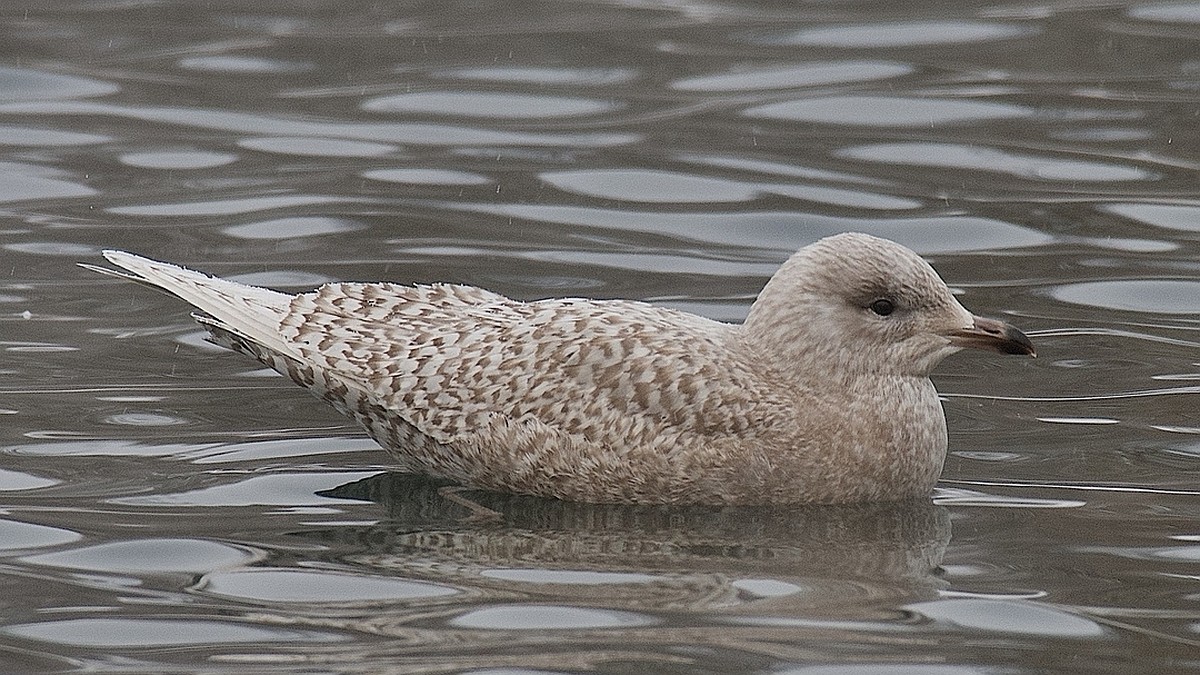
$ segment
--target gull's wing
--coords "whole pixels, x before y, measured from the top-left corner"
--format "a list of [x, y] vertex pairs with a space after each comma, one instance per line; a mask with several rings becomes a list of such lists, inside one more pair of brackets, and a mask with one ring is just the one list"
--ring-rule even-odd
[[280, 329], [304, 360], [362, 383], [380, 403], [406, 417], [444, 442], [479, 426], [483, 417], [498, 414], [514, 419], [534, 418], [557, 429], [601, 442], [609, 437], [633, 440], [666, 425], [683, 431], [736, 433], [749, 423], [732, 413], [754, 393], [754, 377], [729, 355], [728, 344], [733, 326], [638, 302], [567, 299], [522, 303], [474, 287], [341, 283], [296, 297]]
[[121, 252], [108, 251], [104, 257], [128, 272], [102, 271], [163, 289], [196, 306], [215, 343], [249, 354], [306, 387], [360, 423], [407, 468], [509, 490], [546, 493], [547, 485], [569, 499], [574, 491], [587, 490], [592, 500], [607, 490], [616, 501], [637, 501], [637, 495], [693, 490], [709, 451], [716, 453], [751, 430], [771, 426], [786, 409], [729, 347], [735, 327], [638, 302], [567, 299], [523, 303], [478, 288], [452, 285], [405, 286], [381, 283], [334, 283], [298, 297], [233, 282]]

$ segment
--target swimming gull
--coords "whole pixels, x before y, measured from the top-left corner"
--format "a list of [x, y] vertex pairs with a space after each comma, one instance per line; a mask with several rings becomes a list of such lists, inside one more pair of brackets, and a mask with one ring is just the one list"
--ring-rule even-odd
[[943, 358], [965, 347], [1032, 356], [1035, 348], [1024, 334], [1004, 322], [972, 316], [925, 261], [899, 243], [850, 232], [822, 239], [796, 252], [765, 285], [741, 326], [639, 302], [569, 298], [522, 302], [479, 288], [450, 284], [329, 283], [311, 292], [291, 295], [229, 281], [120, 251], [104, 251], [105, 259], [126, 271], [86, 267], [161, 288], [203, 311], [195, 316], [215, 343], [251, 356], [308, 389], [363, 426], [392, 456], [401, 470], [447, 478], [465, 486], [596, 503], [786, 504], [894, 500], [929, 494], [941, 470], [948, 442], [944, 413], [928, 374]]

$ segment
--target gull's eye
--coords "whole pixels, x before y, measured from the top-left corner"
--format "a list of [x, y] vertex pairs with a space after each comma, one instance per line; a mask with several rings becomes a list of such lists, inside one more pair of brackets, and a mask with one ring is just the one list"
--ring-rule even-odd
[[869, 309], [874, 313], [880, 316], [887, 316], [891, 314], [895, 311], [895, 306], [892, 300], [885, 298], [880, 298], [871, 302]]

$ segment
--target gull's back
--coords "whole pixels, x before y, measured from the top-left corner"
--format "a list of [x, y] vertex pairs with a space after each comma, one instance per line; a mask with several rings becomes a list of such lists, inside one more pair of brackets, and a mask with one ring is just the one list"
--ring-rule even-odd
[[668, 427], [680, 433], [736, 433], [750, 427], [750, 421], [734, 414], [754, 392], [757, 380], [729, 346], [737, 337], [733, 326], [638, 302], [558, 299], [524, 303], [473, 287], [445, 285], [424, 286], [336, 283], [296, 297], [282, 323], [282, 335], [304, 360], [367, 385], [373, 398], [404, 415], [441, 441], [472, 432], [490, 415], [500, 414], [513, 419], [536, 418], [563, 432], [603, 442], [620, 440], [644, 442]]
[[478, 288], [445, 284], [410, 286], [382, 283], [334, 283], [296, 297], [251, 287], [120, 252], [107, 252], [106, 257], [144, 283], [161, 287], [189, 302], [208, 315], [197, 317], [218, 344], [250, 355], [306, 387], [364, 426], [405, 469], [445, 477], [475, 486], [592, 502], [754, 502], [759, 490], [735, 495], [722, 468], [747, 444], [763, 444], [789, 407], [740, 353], [737, 327], [641, 302], [566, 299], [520, 302]]

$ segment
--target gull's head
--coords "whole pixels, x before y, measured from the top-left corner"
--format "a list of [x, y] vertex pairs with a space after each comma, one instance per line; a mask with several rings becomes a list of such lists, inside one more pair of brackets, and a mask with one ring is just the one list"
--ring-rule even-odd
[[745, 325], [745, 335], [760, 349], [809, 372], [925, 376], [945, 357], [966, 347], [1003, 353], [1034, 355], [1034, 348], [1028, 338], [1013, 326], [996, 320], [976, 317], [961, 305], [932, 267], [914, 252], [894, 242], [860, 233], [845, 233], [822, 239], [796, 252], [771, 279], [752, 308]]

